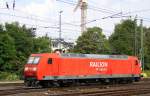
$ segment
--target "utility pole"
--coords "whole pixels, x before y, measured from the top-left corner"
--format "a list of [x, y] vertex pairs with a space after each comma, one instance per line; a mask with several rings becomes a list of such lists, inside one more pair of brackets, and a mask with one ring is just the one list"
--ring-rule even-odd
[[59, 49], [61, 49], [61, 39], [62, 41], [61, 34], [61, 13], [64, 11], [60, 11], [59, 14]]
[[138, 48], [137, 44], [138, 46], [137, 41], [137, 15], [134, 20], [135, 26], [135, 35], [134, 33], [135, 38], [133, 39], [135, 39], [134, 46], [134, 55], [137, 56], [138, 56]]
[[144, 49], [143, 46], [144, 48], [143, 43], [143, 39], [144, 41], [143, 35], [144, 37], [143, 30], [143, 19], [140, 20], [141, 32], [141, 45], [140, 56], [142, 67], [143, 72], [144, 70]]

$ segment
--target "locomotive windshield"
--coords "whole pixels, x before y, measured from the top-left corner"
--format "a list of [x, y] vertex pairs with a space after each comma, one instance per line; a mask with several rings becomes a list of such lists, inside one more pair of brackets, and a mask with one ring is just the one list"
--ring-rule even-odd
[[40, 57], [29, 57], [27, 64], [38, 64], [40, 59]]

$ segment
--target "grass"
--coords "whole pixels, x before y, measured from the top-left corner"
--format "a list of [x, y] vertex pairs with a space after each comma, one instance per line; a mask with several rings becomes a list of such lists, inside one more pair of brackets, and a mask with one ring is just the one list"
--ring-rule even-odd
[[147, 77], [150, 77], [150, 70], [145, 70], [144, 73], [146, 73]]
[[19, 76], [14, 73], [4, 72], [0, 72], [0, 80], [9, 80], [10, 81], [15, 80], [19, 80]]

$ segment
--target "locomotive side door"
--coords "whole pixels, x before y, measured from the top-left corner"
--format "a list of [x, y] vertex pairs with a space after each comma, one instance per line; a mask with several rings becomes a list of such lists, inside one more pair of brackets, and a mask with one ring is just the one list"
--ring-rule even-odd
[[58, 76], [59, 72], [59, 67], [60, 59], [58, 58], [53, 58], [52, 71], [52, 75], [54, 76]]
[[[47, 68], [45, 69], [48, 69], [44, 71], [48, 71], [46, 73], [48, 76], [51, 76], [53, 72], [53, 58], [48, 58], [47, 61], [48, 66], [46, 66]], [[47, 74], [47, 73], [48, 73], [49, 74]]]

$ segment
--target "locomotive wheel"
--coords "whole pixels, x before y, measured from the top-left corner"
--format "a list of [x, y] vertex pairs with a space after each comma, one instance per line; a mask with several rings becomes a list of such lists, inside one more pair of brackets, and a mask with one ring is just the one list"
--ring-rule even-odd
[[134, 78], [135, 83], [136, 82], [139, 82], [140, 81], [140, 77], [138, 77]]
[[32, 85], [30, 81], [26, 80], [25, 79], [24, 84], [26, 87], [31, 87], [31, 85]]
[[56, 87], [60, 87], [60, 84], [57, 82], [53, 82], [53, 86]]
[[39, 81], [35, 81], [34, 84], [35, 87], [38, 88], [42, 88], [42, 85], [40, 85]]

